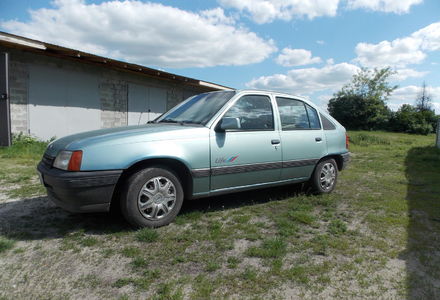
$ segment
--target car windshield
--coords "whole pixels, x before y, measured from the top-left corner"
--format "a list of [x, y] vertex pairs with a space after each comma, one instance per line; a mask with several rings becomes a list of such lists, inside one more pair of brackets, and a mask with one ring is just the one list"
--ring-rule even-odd
[[191, 97], [160, 117], [156, 122], [190, 124], [198, 124], [205, 125], [218, 111], [222, 107], [235, 95], [235, 91], [222, 91], [220, 92], [214, 92], [201, 94]]

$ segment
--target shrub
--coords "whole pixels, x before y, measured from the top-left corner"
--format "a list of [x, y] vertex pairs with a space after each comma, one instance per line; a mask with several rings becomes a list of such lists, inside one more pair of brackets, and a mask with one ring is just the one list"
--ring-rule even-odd
[[12, 146], [8, 147], [0, 147], [0, 157], [7, 158], [25, 158], [40, 159], [44, 152], [47, 146], [48, 142], [41, 141], [34, 137], [20, 133], [21, 134], [13, 134], [12, 141]]
[[414, 107], [408, 104], [403, 104], [397, 112], [394, 113], [390, 121], [390, 129], [394, 131], [401, 132], [420, 134], [426, 135], [434, 131], [434, 127], [437, 119], [433, 111], [419, 111]]
[[0, 253], [10, 249], [12, 248], [15, 242], [6, 238], [2, 237], [0, 237]]

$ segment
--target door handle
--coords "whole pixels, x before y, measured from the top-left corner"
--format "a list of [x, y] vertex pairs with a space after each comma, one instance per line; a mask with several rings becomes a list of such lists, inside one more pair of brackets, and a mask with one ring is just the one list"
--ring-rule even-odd
[[271, 142], [272, 145], [275, 145], [280, 144], [280, 140], [278, 139], [272, 139]]
[[322, 141], [322, 138], [321, 137], [317, 137], [316, 136], [315, 141], [318, 142]]

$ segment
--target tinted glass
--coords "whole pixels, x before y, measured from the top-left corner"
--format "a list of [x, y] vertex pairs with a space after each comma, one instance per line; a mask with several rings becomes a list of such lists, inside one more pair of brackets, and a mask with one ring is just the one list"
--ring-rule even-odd
[[310, 106], [306, 104], [305, 105], [307, 110], [310, 126], [311, 129], [319, 129], [321, 128], [319, 120], [318, 115], [315, 109]]
[[274, 130], [273, 113], [271, 102], [269, 97], [261, 95], [248, 95], [240, 98], [227, 112], [222, 118], [236, 118], [239, 125], [240, 130]]
[[327, 118], [324, 115], [320, 114], [320, 115], [322, 122], [324, 131], [325, 130], [335, 130], [336, 128], [334, 124]]
[[170, 112], [168, 112], [158, 119], [157, 122], [175, 122], [199, 124], [205, 125], [226, 103], [229, 100], [235, 95], [235, 91], [226, 91], [222, 92], [218, 92], [206, 93], [194, 96], [183, 102]]
[[276, 99], [278, 107], [280, 114], [282, 129], [284, 130], [305, 129], [309, 129], [310, 126], [306, 109], [302, 101], [287, 98], [283, 98], [277, 97]]

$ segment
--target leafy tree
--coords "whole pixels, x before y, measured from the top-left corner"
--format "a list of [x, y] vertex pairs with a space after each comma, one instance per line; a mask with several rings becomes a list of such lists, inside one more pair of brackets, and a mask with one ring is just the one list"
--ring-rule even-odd
[[438, 116], [435, 115], [435, 111], [432, 107], [432, 96], [428, 93], [426, 84], [427, 83], [423, 82], [420, 93], [419, 94], [417, 99], [416, 100], [416, 108], [417, 110], [425, 121], [432, 126], [433, 132], [435, 132], [437, 125]]
[[350, 129], [362, 129], [366, 130], [379, 129], [384, 129], [387, 125], [391, 112], [386, 105], [386, 102], [391, 93], [398, 87], [392, 86], [388, 83], [388, 77], [395, 73], [389, 68], [377, 69], [372, 70], [364, 68], [354, 75], [351, 82], [343, 86], [341, 90], [334, 94], [334, 97], [329, 101], [328, 108], [329, 113], [345, 126]]
[[418, 110], [419, 111], [431, 111], [432, 109], [432, 105], [431, 103], [432, 99], [430, 94], [428, 93], [425, 81], [424, 81], [422, 85], [421, 91], [418, 96], [418, 97], [416, 100], [416, 107]]
[[400, 107], [398, 111], [394, 113], [390, 121], [390, 126], [393, 131], [403, 132], [421, 134], [428, 134], [433, 131], [433, 127], [431, 123], [427, 120], [427, 117], [431, 117], [432, 114], [434, 118], [436, 118], [433, 111], [419, 111], [418, 108], [408, 104], [405, 104]]

